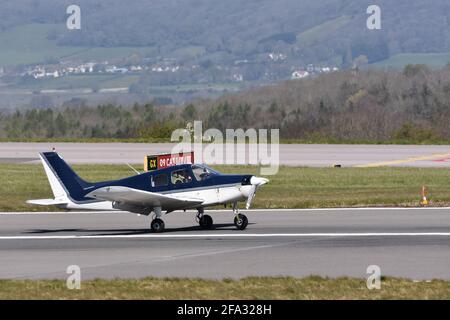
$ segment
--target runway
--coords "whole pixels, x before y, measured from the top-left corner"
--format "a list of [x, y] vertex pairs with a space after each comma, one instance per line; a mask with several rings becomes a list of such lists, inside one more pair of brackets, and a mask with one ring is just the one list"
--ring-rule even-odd
[[309, 275], [367, 277], [366, 270], [369, 265], [378, 265], [385, 276], [407, 277], [413, 280], [450, 279], [450, 208], [378, 208], [380, 209], [250, 210], [246, 213], [251, 223], [245, 231], [237, 231], [232, 224], [232, 214], [228, 211], [210, 211], [217, 228], [207, 231], [199, 230], [194, 220], [195, 212], [173, 213], [164, 217], [167, 230], [162, 234], [148, 233], [149, 218], [127, 213], [0, 213], [0, 278], [17, 279], [63, 279], [67, 277], [66, 270], [69, 265], [81, 266], [82, 279], [105, 278], [139, 278], [148, 276], [165, 277], [198, 277], [211, 279], [238, 278], [250, 276], [290, 276], [301, 277]]
[[[348, 167], [358, 166], [365, 167], [390, 166], [437, 167], [450, 167], [450, 146], [404, 145], [348, 145], [280, 144], [279, 149], [279, 165], [298, 166], [326, 167], [337, 165]], [[143, 159], [146, 154], [170, 153], [175, 144], [166, 143], [156, 144], [134, 143], [0, 143], [0, 162], [27, 163], [35, 163], [39, 152], [49, 151], [54, 147], [68, 162], [77, 164], [90, 163], [108, 164], [143, 163]], [[214, 164], [212, 157], [205, 154], [204, 162], [208, 164]], [[240, 155], [239, 159], [245, 163], [245, 155]]]

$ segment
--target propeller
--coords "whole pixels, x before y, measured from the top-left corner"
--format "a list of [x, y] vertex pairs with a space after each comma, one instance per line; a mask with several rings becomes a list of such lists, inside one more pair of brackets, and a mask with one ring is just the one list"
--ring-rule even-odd
[[254, 197], [256, 193], [258, 187], [263, 185], [269, 182], [269, 180], [265, 178], [257, 177], [253, 176], [250, 180], [251, 188], [249, 191], [249, 192], [246, 205], [246, 209], [248, 209], [250, 208]]

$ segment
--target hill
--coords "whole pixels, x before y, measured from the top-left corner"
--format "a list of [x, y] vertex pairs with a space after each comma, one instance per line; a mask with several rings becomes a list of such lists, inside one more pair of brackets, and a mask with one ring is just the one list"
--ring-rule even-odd
[[12, 66], [16, 65], [44, 63], [53, 61], [76, 60], [85, 61], [96, 60], [100, 61], [104, 60], [115, 59], [128, 56], [134, 53], [146, 54], [151, 52], [152, 48], [142, 47], [111, 47], [85, 46], [81, 45], [75, 46], [68, 46], [58, 45], [54, 39], [49, 39], [50, 35], [64, 28], [62, 24], [40, 23], [33, 23], [29, 24], [21, 25], [0, 32], [0, 42], [2, 45], [0, 52], [0, 67]]
[[[126, 2], [119, 0], [101, 1], [81, 0], [77, 2], [82, 7], [82, 31], [70, 31], [65, 28], [65, 9], [72, 2], [65, 0], [24, 0], [13, 3], [0, 2], [0, 38], [9, 44], [2, 47], [1, 64], [16, 64], [42, 60], [48, 56], [60, 57], [68, 54], [80, 52], [81, 57], [92, 58], [95, 54], [82, 55], [83, 49], [102, 48], [97, 53], [102, 57], [112, 52], [116, 57], [117, 47], [125, 48], [118, 54], [126, 55], [140, 47], [153, 49], [140, 51], [144, 55], [174, 57], [184, 60], [210, 60], [216, 63], [228, 63], [240, 59], [258, 60], [261, 54], [273, 52], [285, 53], [290, 61], [299, 65], [311, 63], [334, 64], [349, 64], [349, 57], [355, 58], [364, 54], [372, 64], [402, 53], [450, 53], [450, 3], [446, 0], [381, 0], [376, 3], [382, 8], [382, 30], [371, 31], [366, 28], [367, 8], [374, 1], [364, 0], [277, 0], [244, 0], [156, 0], [152, 1], [136, 0]], [[46, 40], [39, 41], [44, 33]], [[40, 28], [35, 24], [44, 24]], [[56, 26], [48, 28], [48, 24]]]
[[73, 2], [68, 0], [21, 0], [0, 2], [0, 110], [38, 106], [42, 99], [35, 95], [44, 94], [47, 102], [40, 107], [57, 106], [80, 99], [90, 106], [100, 103], [125, 103], [152, 101], [181, 104], [200, 98], [209, 98], [255, 86], [273, 84], [305, 74], [316, 75], [338, 69], [365, 68], [369, 66], [402, 68], [407, 64], [426, 64], [434, 68], [444, 67], [450, 59], [450, 2], [446, 0], [380, 0], [376, 2], [381, 8], [381, 30], [368, 30], [366, 23], [368, 6], [374, 4], [369, 0], [243, 0], [134, 0], [125, 2], [120, 0], [80, 0], [76, 2], [81, 8], [81, 30], [68, 30], [66, 26], [66, 8]]

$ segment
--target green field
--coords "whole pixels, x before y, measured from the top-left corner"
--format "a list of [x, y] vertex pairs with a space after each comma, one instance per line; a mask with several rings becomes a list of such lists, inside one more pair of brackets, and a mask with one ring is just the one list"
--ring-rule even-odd
[[91, 61], [108, 60], [126, 57], [134, 53], [145, 54], [154, 50], [150, 47], [110, 47], [106, 48], [65, 46], [58, 46], [54, 41], [50, 40], [48, 36], [53, 33], [64, 32], [67, 30], [65, 24], [27, 24], [0, 33], [0, 42], [2, 45], [0, 52], [0, 67], [24, 64], [33, 64], [45, 62], [48, 59], [62, 59], [70, 57], [72, 60]]
[[[134, 83], [138, 82], [139, 78], [138, 74], [129, 74], [88, 74], [70, 75], [58, 78], [50, 78], [42, 79], [26, 83], [16, 83], [14, 86], [18, 93], [22, 90], [62, 90], [81, 89], [86, 88], [90, 89], [95, 88], [101, 89], [129, 87]], [[192, 91], [213, 91], [217, 92], [228, 91], [237, 91], [242, 88], [242, 84], [236, 83], [219, 83], [215, 84], [188, 84], [178, 85], [152, 86], [148, 87], [148, 93], [157, 94], [186, 93]]]
[[[429, 192], [429, 197], [434, 205], [442, 206], [450, 204], [450, 169], [444, 168], [391, 168], [387, 167], [375, 168], [319, 168], [281, 167], [277, 175], [268, 177], [271, 182], [259, 190], [253, 206], [259, 208], [307, 208], [361, 206], [418, 206], [422, 185], [426, 186]], [[52, 207], [48, 208], [28, 205], [24, 202], [28, 199], [51, 198], [52, 194], [43, 169], [41, 165], [9, 164], [0, 164], [0, 172], [3, 182], [0, 186], [0, 211], [32, 211], [57, 210]], [[126, 165], [75, 165], [74, 169], [84, 178], [90, 181], [98, 181], [122, 178], [134, 174]], [[219, 167], [217, 169], [225, 173], [241, 173], [258, 174], [258, 168], [254, 167], [235, 166]]]
[[388, 59], [372, 64], [372, 66], [381, 67], [387, 67], [402, 68], [408, 64], [424, 64], [434, 68], [440, 68], [444, 66], [450, 62], [450, 53], [406, 53], [402, 54], [398, 54], [393, 56]]
[[414, 282], [410, 280], [390, 278], [382, 279], [380, 290], [367, 290], [366, 280], [349, 278], [329, 279], [314, 276], [301, 279], [286, 277], [254, 277], [238, 280], [224, 280], [220, 281], [193, 279], [159, 278], [147, 278], [139, 280], [104, 280], [82, 281], [80, 290], [68, 290], [65, 281], [56, 280], [44, 281], [0, 280], [0, 299], [161, 299], [192, 299], [196, 300], [213, 299], [292, 299], [300, 300], [325, 299], [450, 299], [450, 281], [434, 280], [430, 282]]
[[315, 42], [319, 42], [334, 32], [334, 31], [343, 27], [350, 22], [352, 18], [349, 16], [341, 16], [337, 18], [323, 23], [307, 30], [297, 35], [297, 41], [306, 44]]

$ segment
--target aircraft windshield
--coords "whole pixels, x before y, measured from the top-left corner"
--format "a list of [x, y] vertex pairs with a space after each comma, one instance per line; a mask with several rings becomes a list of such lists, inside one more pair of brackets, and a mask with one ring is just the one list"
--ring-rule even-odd
[[212, 176], [219, 174], [218, 172], [206, 166], [202, 165], [193, 165], [192, 168], [193, 173], [197, 181], [203, 181], [211, 177]]

